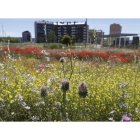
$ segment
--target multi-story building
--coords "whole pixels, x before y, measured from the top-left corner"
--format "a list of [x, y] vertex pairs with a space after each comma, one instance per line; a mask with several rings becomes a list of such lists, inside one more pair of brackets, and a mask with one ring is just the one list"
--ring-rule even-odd
[[96, 30], [96, 42], [97, 44], [101, 44], [102, 45], [103, 44], [104, 32], [101, 30]]
[[60, 42], [60, 41], [62, 37], [62, 36], [67, 35], [71, 36], [71, 37], [75, 38], [75, 41], [79, 43], [87, 43], [88, 41], [88, 32], [89, 26], [87, 25], [87, 21], [85, 22], [57, 22], [53, 23], [55, 22], [41, 21], [36, 21], [35, 24], [35, 39], [37, 43], [44, 42], [49, 42], [49, 38], [48, 38], [50, 33], [53, 33], [55, 37], [55, 42]]
[[31, 42], [31, 33], [29, 31], [26, 31], [22, 32], [22, 42]]
[[110, 25], [110, 35], [121, 34], [122, 28], [120, 24], [118, 24], [114, 23]]

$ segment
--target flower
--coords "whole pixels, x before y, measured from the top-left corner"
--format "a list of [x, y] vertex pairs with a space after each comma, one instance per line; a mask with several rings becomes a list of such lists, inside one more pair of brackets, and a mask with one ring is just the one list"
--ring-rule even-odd
[[113, 110], [109, 113], [111, 115], [115, 113], [117, 111]]
[[30, 107], [26, 105], [28, 104], [24, 103], [26, 102], [22, 102], [20, 103], [23, 108], [27, 110], [30, 110]]
[[23, 107], [27, 110], [30, 110], [30, 107], [28, 106]]
[[120, 108], [128, 108], [128, 103], [123, 103], [125, 104], [120, 105]]
[[114, 122], [114, 121], [113, 117], [111, 117], [107, 120]]
[[32, 116], [31, 119], [33, 121], [38, 121], [39, 119], [39, 117], [37, 116]]
[[11, 115], [14, 115], [16, 113], [12, 112], [11, 111]]
[[41, 94], [40, 92], [41, 97], [46, 97], [48, 95], [46, 86], [43, 86], [41, 89]]
[[23, 101], [23, 97], [19, 94], [18, 95], [18, 101], [21, 101], [19, 102]]
[[65, 61], [65, 58], [63, 57], [61, 57], [59, 61], [62, 63], [66, 62]]
[[50, 61], [50, 57], [45, 57], [45, 61], [48, 62]]
[[130, 122], [131, 121], [131, 117], [126, 114], [122, 116], [122, 121], [125, 122]]
[[58, 109], [59, 108], [61, 107], [61, 103], [60, 102], [56, 102], [54, 105], [54, 107]]
[[34, 105], [37, 106], [41, 106], [41, 105], [45, 106], [45, 102], [43, 101], [39, 102], [38, 102]]
[[84, 98], [89, 95], [87, 87], [87, 86], [84, 82], [80, 84], [78, 88], [78, 92], [79, 96]]
[[51, 84], [58, 81], [59, 77], [58, 78], [55, 74], [53, 77], [48, 78], [47, 83], [50, 84]]
[[4, 64], [0, 63], [0, 68], [3, 69], [4, 69]]
[[49, 54], [46, 50], [42, 50], [41, 53], [42, 54], [48, 56]]
[[61, 90], [64, 92], [68, 91], [69, 89], [69, 81], [66, 79], [65, 78], [62, 82]]
[[4, 108], [5, 106], [5, 104], [1, 102], [0, 103], [0, 110]]
[[129, 84], [126, 82], [122, 82], [124, 83], [120, 83], [119, 86], [121, 88], [123, 88], [127, 86]]
[[50, 64], [47, 64], [45, 65], [47, 69], [48, 68], [50, 67]]

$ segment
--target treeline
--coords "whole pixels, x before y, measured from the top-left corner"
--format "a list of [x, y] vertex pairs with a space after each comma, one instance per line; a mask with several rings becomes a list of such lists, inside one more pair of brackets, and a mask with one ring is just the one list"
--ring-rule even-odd
[[9, 39], [10, 43], [20, 43], [20, 41], [21, 43], [20, 38], [12, 37], [0, 37], [0, 42], [8, 42]]

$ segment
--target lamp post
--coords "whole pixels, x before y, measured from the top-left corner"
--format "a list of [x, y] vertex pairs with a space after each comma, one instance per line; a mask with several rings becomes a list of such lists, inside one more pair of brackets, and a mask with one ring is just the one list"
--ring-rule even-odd
[[45, 44], [47, 41], [47, 27], [46, 29], [47, 24], [45, 22], [44, 26], [44, 30], [45, 40]]

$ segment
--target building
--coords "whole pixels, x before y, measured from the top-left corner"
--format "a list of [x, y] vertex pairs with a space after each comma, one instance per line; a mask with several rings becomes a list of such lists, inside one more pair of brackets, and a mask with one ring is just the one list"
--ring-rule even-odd
[[102, 45], [103, 43], [104, 32], [101, 30], [96, 30], [96, 43]]
[[114, 23], [110, 25], [110, 35], [121, 34], [122, 28], [120, 24], [118, 24]]
[[37, 43], [46, 42], [51, 42], [50, 38], [50, 36], [54, 43], [55, 42], [60, 42], [60, 41], [62, 37], [62, 36], [67, 35], [68, 35], [74, 38], [76, 42], [81, 43], [87, 43], [88, 41], [88, 32], [89, 26], [87, 25], [87, 21], [83, 22], [52, 22], [46, 21], [42, 20], [44, 21], [36, 21], [35, 24], [35, 40]]
[[135, 36], [136, 37], [133, 37], [132, 43], [137, 49], [140, 43], [140, 41], [139, 36]]
[[29, 31], [26, 31], [22, 32], [22, 42], [31, 42], [32, 41], [31, 37], [31, 33]]
[[[121, 48], [122, 47], [126, 48], [124, 47], [129, 47], [130, 45], [134, 45], [138, 46], [139, 45], [138, 41], [139, 42], [139, 39], [138, 34], [134, 33], [124, 33], [120, 32], [122, 31], [122, 26], [119, 24], [114, 23], [110, 25], [110, 34], [108, 35], [104, 35], [104, 39], [107, 40], [108, 44], [107, 42], [107, 46], [117, 47]], [[130, 37], [133, 37], [133, 40], [137, 40], [137, 41], [133, 41], [133, 43], [130, 43]]]

